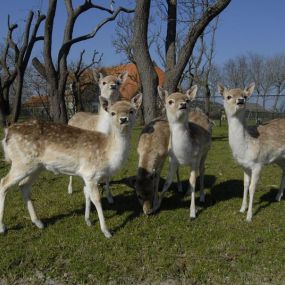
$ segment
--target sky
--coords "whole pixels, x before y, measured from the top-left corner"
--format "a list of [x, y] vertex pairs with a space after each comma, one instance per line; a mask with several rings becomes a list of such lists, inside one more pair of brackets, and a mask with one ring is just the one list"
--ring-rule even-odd
[[[216, 36], [215, 49], [215, 57], [214, 61], [218, 64], [222, 64], [229, 59], [244, 54], [252, 52], [267, 56], [273, 55], [281, 53], [285, 53], [285, 38], [284, 34], [285, 20], [284, 12], [285, 10], [285, 0], [232, 0], [228, 7], [224, 10], [220, 16], [219, 24]], [[69, 56], [70, 60], [76, 61], [82, 48], [86, 50], [85, 61], [92, 56], [94, 49], [103, 54], [103, 60], [102, 64], [107, 66], [119, 64], [123, 61], [124, 56], [115, 53], [112, 43], [114, 28], [116, 23], [112, 22], [101, 29], [95, 38], [78, 44], [74, 45]], [[1, 6], [0, 29], [0, 39], [3, 43], [7, 30], [7, 15], [11, 14], [11, 22], [20, 25], [15, 34], [19, 39], [23, 31], [24, 21], [30, 9], [46, 11], [48, 0], [0, 0]], [[106, 16], [105, 12], [89, 11], [78, 19], [74, 32], [75, 36], [91, 32], [98, 22]], [[65, 9], [63, 0], [59, 0], [55, 23], [56, 30], [54, 34], [54, 54], [60, 45], [65, 21]], [[116, 3], [126, 6], [131, 7], [134, 1], [126, 0], [117, 0]], [[94, 3], [104, 5], [109, 4], [110, 0], [94, 0]], [[40, 43], [35, 48], [34, 55], [40, 55], [42, 47]], [[73, 0], [75, 6], [84, 1]]]

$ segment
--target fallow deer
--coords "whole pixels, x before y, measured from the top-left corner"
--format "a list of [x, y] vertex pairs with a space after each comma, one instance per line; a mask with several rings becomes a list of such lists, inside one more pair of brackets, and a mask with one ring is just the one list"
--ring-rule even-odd
[[211, 143], [211, 123], [208, 121], [201, 126], [197, 124], [188, 121], [188, 118], [190, 110], [190, 101], [196, 97], [197, 90], [197, 86], [195, 85], [184, 94], [176, 92], [171, 94], [159, 87], [158, 88], [158, 92], [161, 98], [165, 103], [166, 112], [170, 130], [170, 139], [169, 154], [170, 158], [168, 175], [159, 200], [158, 206], [160, 206], [164, 193], [167, 191], [171, 184], [173, 176], [179, 165], [191, 166], [190, 179], [189, 177], [191, 198], [190, 213], [191, 218], [196, 218], [195, 199], [195, 191], [196, 179], [199, 172], [200, 176], [200, 201], [204, 202], [205, 198], [204, 191], [204, 176], [205, 162]]
[[261, 171], [264, 165], [274, 163], [280, 166], [283, 172], [281, 182], [280, 189], [275, 199], [279, 202], [283, 194], [285, 183], [285, 131], [284, 127], [285, 123], [285, 119], [275, 119], [263, 125], [255, 126], [247, 126], [246, 121], [246, 101], [252, 94], [256, 85], [252, 83], [244, 89], [237, 88], [235, 89], [228, 89], [221, 84], [218, 84], [218, 89], [224, 100], [224, 106], [228, 123], [229, 143], [232, 150], [233, 156], [239, 165], [241, 165], [244, 171], [244, 189], [242, 205], [240, 211], [245, 212], [247, 208], [247, 197], [249, 191], [249, 202], [246, 219], [249, 223], [252, 219], [252, 212], [254, 195]]
[[[167, 119], [161, 118], [157, 118], [145, 126], [142, 131], [139, 140], [137, 150], [139, 157], [138, 169], [136, 179], [135, 187], [138, 199], [143, 208], [144, 214], [151, 214], [156, 207], [158, 200], [158, 189], [160, 178], [160, 174], [169, 150], [169, 142], [170, 134], [169, 125]], [[189, 122], [205, 128], [206, 130], [209, 126], [209, 119], [200, 109], [196, 108], [190, 111], [188, 118]], [[178, 168], [176, 174], [177, 176], [178, 192], [182, 192], [182, 186], [180, 181]]]
[[[100, 98], [102, 106], [108, 114], [108, 120], [111, 121], [109, 134], [104, 134], [99, 132], [80, 129], [75, 127], [52, 123], [47, 123], [35, 121], [16, 124], [5, 130], [5, 137], [2, 142], [6, 160], [12, 163], [9, 173], [0, 181], [0, 232], [4, 233], [5, 229], [3, 222], [4, 204], [6, 195], [9, 188], [13, 185], [19, 183], [21, 191], [32, 221], [38, 228], [42, 228], [43, 224], [38, 218], [36, 214], [31, 200], [29, 196], [32, 184], [41, 170], [46, 169], [55, 173], [59, 173], [79, 176], [83, 178], [85, 185], [84, 189], [87, 203], [90, 198], [97, 210], [100, 223], [101, 230], [106, 237], [112, 237], [106, 225], [100, 200], [100, 194], [98, 188], [99, 181], [105, 177], [111, 175], [119, 169], [127, 156], [130, 144], [131, 131], [135, 121], [135, 114], [141, 103], [142, 99], [142, 95], [138, 94], [130, 102], [124, 101], [119, 101], [111, 105], [109, 101], [103, 97]], [[90, 226], [88, 207], [85, 213], [86, 224]]]
[[[98, 114], [95, 114], [87, 112], [78, 112], [69, 120], [68, 124], [72, 126], [92, 131], [98, 131], [103, 133], [108, 134], [110, 128], [109, 124], [108, 115], [102, 106], [100, 106]], [[106, 98], [112, 104], [121, 99], [120, 87], [124, 83], [128, 76], [128, 72], [123, 72], [117, 76], [109, 75], [104, 77], [102, 74], [103, 73], [95, 74], [94, 75], [95, 80], [98, 80], [100, 91], [100, 96]], [[107, 198], [109, 203], [114, 203], [113, 197], [110, 191], [109, 187], [109, 183], [110, 177], [106, 177], [104, 189], [106, 190]], [[72, 176], [70, 176], [68, 188], [68, 193], [72, 194], [73, 190], [72, 183]]]

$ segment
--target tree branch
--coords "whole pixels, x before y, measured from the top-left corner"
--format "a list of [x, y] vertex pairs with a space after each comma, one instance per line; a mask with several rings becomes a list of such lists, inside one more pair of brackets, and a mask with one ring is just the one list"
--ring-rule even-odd
[[61, 59], [66, 52], [73, 44], [86, 40], [93, 38], [102, 27], [109, 22], [115, 20], [119, 13], [122, 12], [128, 13], [132, 13], [135, 11], [132, 9], [128, 9], [123, 7], [119, 7], [117, 10], [112, 13], [112, 16], [108, 17], [99, 23], [92, 32], [75, 38], [71, 39], [63, 44], [60, 49], [58, 59], [58, 63], [59, 63]]

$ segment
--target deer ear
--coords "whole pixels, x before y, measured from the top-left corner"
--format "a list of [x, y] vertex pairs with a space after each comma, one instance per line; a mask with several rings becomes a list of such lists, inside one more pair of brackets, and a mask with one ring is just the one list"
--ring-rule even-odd
[[222, 85], [222, 84], [218, 82], [217, 85], [218, 91], [223, 97], [225, 93], [225, 91], [228, 89]]
[[93, 77], [96, 83], [97, 83], [103, 78], [103, 74], [98, 72], [95, 70], [93, 70]]
[[244, 90], [248, 97], [251, 95], [252, 95], [253, 92], [255, 87], [255, 83], [253, 81], [249, 86], [244, 89]]
[[167, 91], [161, 87], [159, 85], [157, 88], [158, 94], [160, 98], [164, 103], [165, 100], [167, 96], [168, 98], [169, 93], [168, 95], [168, 91]]
[[194, 100], [196, 96], [198, 88], [197, 85], [193, 85], [190, 89], [186, 91], [186, 95], [190, 100]]
[[110, 104], [109, 102], [105, 97], [99, 96], [100, 105], [101, 105], [106, 112], [108, 112], [109, 104]]
[[142, 93], [138, 93], [138, 94], [134, 96], [131, 100], [131, 103], [135, 108], [137, 110], [139, 109], [142, 103]]
[[124, 72], [118, 75], [118, 80], [119, 80], [121, 84], [125, 82], [128, 77], [128, 72]]

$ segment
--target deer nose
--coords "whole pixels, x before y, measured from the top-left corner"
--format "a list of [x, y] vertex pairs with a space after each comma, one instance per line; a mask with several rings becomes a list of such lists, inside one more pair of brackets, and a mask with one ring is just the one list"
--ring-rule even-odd
[[121, 117], [120, 120], [120, 124], [124, 124], [124, 123], [128, 122], [128, 118], [126, 117]]
[[180, 105], [180, 109], [186, 109], [186, 102], [181, 102]]
[[245, 103], [245, 99], [244, 98], [240, 98], [238, 99], [237, 100], [237, 104], [244, 104]]
[[111, 86], [110, 84], [110, 89], [114, 90], [117, 89], [117, 85], [116, 84], [112, 84]]

